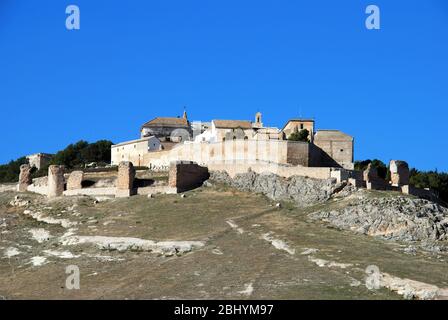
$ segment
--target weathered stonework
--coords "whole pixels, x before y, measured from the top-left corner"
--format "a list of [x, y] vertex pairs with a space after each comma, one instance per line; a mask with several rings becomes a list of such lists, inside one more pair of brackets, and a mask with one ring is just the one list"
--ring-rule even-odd
[[83, 171], [73, 171], [70, 175], [67, 181], [67, 190], [73, 190], [82, 189], [82, 181], [84, 177], [84, 175]]
[[21, 192], [26, 192], [28, 187], [28, 186], [32, 184], [31, 173], [31, 166], [28, 164], [24, 164], [20, 166], [20, 171], [18, 187], [18, 191]]
[[64, 166], [51, 165], [48, 169], [48, 186], [47, 195], [49, 198], [62, 196], [64, 191], [64, 182], [65, 184], [64, 175]]
[[134, 190], [133, 186], [135, 177], [135, 170], [133, 164], [130, 162], [121, 162], [118, 167], [118, 175], [117, 184], [116, 197], [128, 197], [134, 194]]
[[376, 168], [372, 167], [371, 163], [370, 162], [365, 170], [364, 169], [363, 175], [364, 181], [369, 182], [373, 181], [377, 181], [379, 178], [378, 173]]
[[391, 180], [392, 186], [398, 186], [409, 185], [409, 181], [410, 177], [409, 168], [407, 162], [398, 160], [391, 160], [389, 166], [391, 174]]
[[170, 164], [169, 177], [169, 187], [175, 188], [177, 192], [182, 192], [190, 190], [198, 187], [202, 185], [204, 181], [209, 178], [209, 173], [207, 167], [202, 167], [195, 163], [190, 161], [175, 161]]

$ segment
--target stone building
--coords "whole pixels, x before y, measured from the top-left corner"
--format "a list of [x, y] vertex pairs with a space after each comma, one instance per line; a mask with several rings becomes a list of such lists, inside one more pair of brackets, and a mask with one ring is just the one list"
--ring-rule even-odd
[[35, 154], [29, 155], [26, 157], [31, 167], [35, 167], [39, 170], [49, 164], [53, 156], [52, 154], [42, 153], [39, 153]]
[[144, 165], [143, 160], [143, 156], [149, 152], [163, 150], [164, 148], [160, 140], [157, 137], [151, 136], [140, 139], [129, 141], [118, 144], [111, 147], [111, 165], [117, 165], [121, 162], [126, 161], [131, 161], [135, 166], [140, 166]]
[[354, 169], [354, 138], [338, 130], [318, 130], [314, 136], [314, 145], [321, 149], [324, 153], [320, 161], [320, 166], [326, 166], [333, 167], [338, 166], [352, 170]]
[[294, 132], [298, 132], [302, 130], [307, 129], [309, 133], [309, 136], [310, 142], [313, 142], [314, 133], [315, 131], [314, 127], [315, 125], [315, 121], [311, 119], [290, 119], [286, 124], [283, 129], [282, 131], [284, 132], [286, 139]]
[[149, 121], [142, 125], [141, 130], [141, 138], [152, 136], [156, 137], [162, 141], [166, 141], [181, 142], [190, 140], [192, 136], [192, 130], [189, 122], [185, 111], [182, 118], [170, 117], [157, 117]]

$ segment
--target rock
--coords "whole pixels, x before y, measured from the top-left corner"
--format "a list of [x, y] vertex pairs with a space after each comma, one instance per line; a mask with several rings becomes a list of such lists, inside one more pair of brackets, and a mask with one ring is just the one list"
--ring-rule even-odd
[[276, 205], [274, 205], [278, 208], [281, 208], [282, 207], [281, 203], [276, 203]]
[[153, 198], [153, 193], [152, 195], [151, 193], [147, 195], [148, 200], [149, 199]]
[[22, 200], [21, 197], [17, 196], [15, 196], [13, 200], [9, 202], [10, 205], [14, 207], [25, 207], [31, 204], [32, 203], [28, 200]]
[[186, 198], [186, 195], [185, 194], [181, 194], [181, 198]]
[[[329, 179], [323, 180], [319, 179], [315, 179], [299, 176], [294, 176], [287, 179], [271, 173], [258, 174], [252, 171], [245, 173], [236, 175], [233, 179], [225, 172], [213, 171], [211, 174], [210, 180], [221, 183], [227, 184], [237, 189], [244, 191], [248, 191], [262, 193], [273, 200], [282, 200], [293, 201], [298, 207], [304, 207], [327, 201], [335, 193], [336, 183], [334, 179]], [[351, 187], [351, 189], [345, 189], [347, 194], [357, 189]]]
[[[346, 206], [330, 211], [322, 211], [312, 213], [308, 216], [312, 219], [324, 220], [339, 229], [353, 230], [358, 233], [390, 239], [409, 242], [416, 241], [425, 241], [428, 247], [434, 246], [435, 241], [448, 240], [448, 227], [445, 223], [448, 216], [448, 209], [426, 200], [399, 196], [374, 198], [370, 197], [366, 194], [362, 194], [349, 202]], [[413, 249], [409, 249], [409, 253], [413, 253]]]
[[204, 181], [203, 186], [206, 187], [211, 187], [214, 185], [212, 183], [207, 180], [208, 181]]

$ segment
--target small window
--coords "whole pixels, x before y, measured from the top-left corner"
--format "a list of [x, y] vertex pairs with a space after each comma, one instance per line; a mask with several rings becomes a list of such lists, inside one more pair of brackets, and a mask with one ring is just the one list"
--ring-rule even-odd
[[244, 140], [248, 140], [248, 137], [246, 136], [245, 135]]
[[236, 136], [233, 136], [233, 140], [236, 140]]
[[341, 149], [340, 148], [340, 152], [343, 152], [345, 150]]
[[304, 123], [300, 124], [300, 129], [303, 130], [304, 128], [304, 124], [302, 124]]
[[225, 136], [222, 140], [224, 142], [226, 140]]

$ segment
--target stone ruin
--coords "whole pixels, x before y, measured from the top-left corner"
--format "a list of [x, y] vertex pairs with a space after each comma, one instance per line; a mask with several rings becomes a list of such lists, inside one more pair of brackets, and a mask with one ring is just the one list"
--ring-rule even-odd
[[73, 171], [70, 175], [67, 181], [67, 190], [73, 190], [82, 189], [82, 183], [84, 176], [84, 172], [82, 171]]
[[387, 185], [386, 181], [379, 177], [377, 169], [373, 167], [371, 163], [369, 163], [367, 167], [364, 171], [363, 174], [363, 178], [367, 189], [372, 190], [372, 189], [381, 190], [387, 189]]
[[128, 197], [135, 194], [134, 185], [134, 181], [136, 173], [132, 162], [120, 162], [118, 169], [118, 175], [116, 189], [116, 197]]
[[32, 168], [29, 164], [24, 164], [20, 166], [20, 172], [18, 185], [17, 190], [20, 192], [26, 192], [28, 188], [28, 186], [32, 184], [31, 172]]
[[169, 187], [175, 189], [177, 193], [190, 190], [200, 186], [209, 178], [208, 168], [200, 166], [197, 163], [189, 161], [176, 161], [170, 163], [169, 178]]
[[391, 176], [391, 182], [392, 186], [400, 187], [401, 186], [409, 185], [410, 175], [409, 167], [407, 163], [407, 162], [399, 160], [391, 160], [389, 165]]
[[48, 183], [47, 196], [50, 198], [62, 196], [64, 191], [64, 186], [65, 182], [64, 175], [64, 170], [65, 170], [64, 166], [51, 165], [48, 169]]

